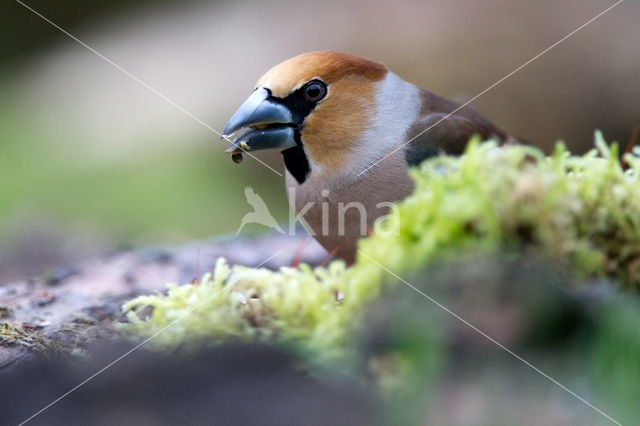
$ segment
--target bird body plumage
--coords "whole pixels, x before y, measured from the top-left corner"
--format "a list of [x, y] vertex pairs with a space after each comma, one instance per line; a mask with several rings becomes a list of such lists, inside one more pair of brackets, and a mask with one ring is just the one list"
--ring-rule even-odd
[[[435, 155], [460, 155], [473, 135], [509, 140], [505, 133], [477, 112], [405, 81], [379, 63], [355, 56], [336, 52], [311, 52], [294, 57], [275, 66], [259, 79], [256, 90], [265, 90], [265, 108], [272, 106], [275, 119], [266, 123], [262, 113], [259, 123], [252, 123], [253, 105], [244, 118], [242, 106], [224, 130], [232, 132], [243, 126], [260, 125], [261, 133], [249, 131], [241, 137], [249, 142], [250, 150], [260, 149], [260, 137], [269, 126], [283, 134], [282, 144], [287, 174], [286, 179], [291, 207], [303, 215], [302, 222], [326, 249], [349, 262], [354, 260], [359, 238], [370, 232], [376, 219], [388, 213], [391, 204], [411, 194], [412, 184], [406, 170]], [[291, 120], [282, 123], [282, 107], [275, 104], [289, 107]], [[236, 143], [228, 152], [241, 152]], [[282, 132], [282, 126], [290, 126], [291, 132]], [[268, 147], [272, 148], [273, 140], [269, 139]]]

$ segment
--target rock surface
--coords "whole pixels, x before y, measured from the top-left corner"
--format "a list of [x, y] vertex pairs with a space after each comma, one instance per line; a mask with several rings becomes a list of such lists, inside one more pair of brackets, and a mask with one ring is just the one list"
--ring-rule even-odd
[[177, 247], [148, 247], [134, 250], [114, 252], [79, 264], [61, 267], [44, 277], [0, 285], [0, 371], [8, 369], [22, 359], [27, 359], [40, 354], [72, 354], [82, 350], [92, 341], [113, 336], [113, 322], [122, 319], [120, 307], [123, 302], [138, 295], [162, 291], [168, 282], [187, 283], [209, 271], [219, 257], [225, 257], [230, 263], [256, 267], [260, 266], [272, 269], [290, 265], [299, 261], [315, 265], [324, 261], [328, 254], [312, 239], [306, 236], [289, 237], [276, 233], [269, 233], [256, 237], [226, 237], [191, 243]]

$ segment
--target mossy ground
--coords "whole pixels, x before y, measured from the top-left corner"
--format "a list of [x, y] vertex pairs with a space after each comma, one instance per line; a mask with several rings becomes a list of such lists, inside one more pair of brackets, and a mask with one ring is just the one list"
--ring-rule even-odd
[[13, 347], [17, 346], [34, 353], [41, 353], [48, 356], [62, 354], [64, 349], [55, 341], [48, 338], [35, 331], [27, 329], [19, 325], [10, 323], [2, 322], [0, 325], [0, 346]]
[[[573, 156], [560, 143], [550, 157], [535, 148], [520, 146], [497, 147], [494, 143], [471, 143], [465, 155], [459, 158], [440, 157], [427, 161], [411, 173], [417, 185], [414, 194], [402, 202], [390, 216], [379, 224], [378, 232], [361, 242], [359, 255], [354, 266], [349, 268], [337, 260], [326, 267], [312, 268], [305, 265], [274, 271], [227, 265], [223, 260], [218, 261], [213, 275], [205, 275], [199, 283], [182, 286], [171, 284], [167, 293], [136, 298], [123, 307], [130, 321], [121, 328], [132, 335], [149, 336], [172, 324], [152, 340], [154, 345], [173, 346], [199, 340], [214, 342], [235, 338], [293, 342], [315, 350], [334, 351], [343, 349], [349, 329], [364, 306], [378, 295], [384, 284], [395, 281], [388, 271], [400, 276], [437, 260], [453, 257], [459, 252], [530, 254], [551, 259], [573, 273], [583, 282], [590, 278], [609, 277], [623, 288], [636, 290], [640, 282], [640, 158], [633, 154], [626, 154], [627, 169], [621, 165], [616, 147], [609, 148], [597, 134], [597, 148], [582, 156]], [[152, 313], [142, 319], [138, 313], [150, 308]]]
[[[460, 256], [497, 258], [507, 262], [542, 260], [554, 274], [535, 280], [521, 278], [505, 279], [509, 287], [527, 288], [547, 294], [529, 293], [513, 305], [527, 313], [514, 318], [547, 318], [528, 323], [535, 331], [553, 329], [554, 340], [568, 325], [548, 318], [565, 318], [566, 304], [557, 305], [549, 300], [564, 297], [565, 291], [578, 293], [605, 281], [608, 290], [625, 296], [600, 298], [598, 310], [589, 311], [590, 302], [579, 301], [579, 325], [570, 332], [583, 337], [561, 340], [574, 342], [570, 349], [547, 345], [544, 350], [551, 360], [580, 359], [585, 371], [557, 371], [571, 381], [582, 375], [594, 380], [593, 392], [621, 403], [620, 412], [632, 419], [638, 412], [632, 401], [637, 393], [637, 360], [640, 355], [636, 339], [629, 343], [625, 330], [635, 330], [640, 317], [636, 302], [640, 279], [640, 151], [625, 154], [622, 162], [616, 146], [607, 147], [600, 134], [596, 134], [596, 148], [582, 156], [571, 155], [561, 143], [549, 157], [536, 148], [523, 146], [498, 147], [495, 143], [472, 141], [462, 158], [437, 157], [410, 171], [416, 183], [414, 194], [400, 203], [390, 216], [379, 223], [375, 233], [360, 243], [356, 264], [348, 268], [339, 260], [315, 269], [305, 265], [273, 271], [217, 262], [214, 273], [205, 275], [199, 282], [185, 285], [170, 284], [167, 293], [139, 297], [123, 305], [129, 322], [119, 325], [122, 332], [135, 338], [151, 338], [149, 343], [157, 348], [179, 348], [218, 344], [237, 339], [284, 344], [309, 354], [311, 360], [334, 366], [366, 364], [366, 370], [375, 376], [380, 389], [392, 389], [406, 396], [411, 377], [434, 377], [443, 366], [445, 348], [455, 339], [444, 323], [407, 316], [413, 309], [397, 308], [385, 323], [394, 328], [396, 350], [363, 359], [361, 340], [370, 323], [365, 315], [380, 295], [404, 282], [424, 293], [437, 289], [437, 279], [431, 278], [430, 268], [446, 264], [455, 265], [449, 271], [465, 270], [470, 263]], [[605, 375], [619, 354], [632, 367], [616, 375]], [[472, 284], [471, 301], [488, 291], [470, 274], [465, 281]], [[430, 303], [410, 289], [401, 289], [424, 303]], [[462, 305], [461, 318], [473, 310], [474, 305]], [[515, 323], [510, 313], [501, 319], [508, 325]], [[483, 314], [494, 314], [493, 307]]]

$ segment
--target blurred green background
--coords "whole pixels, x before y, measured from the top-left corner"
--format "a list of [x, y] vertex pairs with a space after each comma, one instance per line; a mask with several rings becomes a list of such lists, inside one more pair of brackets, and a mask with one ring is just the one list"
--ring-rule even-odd
[[[278, 219], [285, 220], [288, 208], [281, 178], [249, 157], [240, 167], [222, 153], [226, 145], [206, 127], [114, 67], [18, 3], [9, 1], [0, 6], [2, 43], [0, 53], [0, 282], [45, 272], [50, 267], [124, 245], [177, 243], [235, 231], [248, 208], [242, 189], [250, 184], [265, 200]], [[204, 2], [103, 0], [82, 2], [33, 0], [24, 2], [215, 129], [220, 129], [263, 72], [280, 61], [307, 50], [328, 49], [346, 51], [379, 60], [407, 80], [460, 101], [469, 99], [612, 4], [603, 0], [529, 1], [330, 1], [325, 2], [243, 1]], [[607, 140], [626, 142], [638, 121], [640, 58], [640, 3], [627, 1], [472, 104], [504, 129], [546, 148], [560, 138], [578, 153], [590, 148], [594, 128], [602, 129]], [[278, 153], [260, 156], [277, 170], [283, 169]], [[246, 230], [261, 231], [257, 225]]]

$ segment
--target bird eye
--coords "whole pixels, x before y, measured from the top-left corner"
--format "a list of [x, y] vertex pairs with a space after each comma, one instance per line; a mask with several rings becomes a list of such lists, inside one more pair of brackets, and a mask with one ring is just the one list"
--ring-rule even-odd
[[322, 99], [326, 95], [327, 91], [326, 85], [324, 83], [317, 81], [311, 81], [305, 85], [303, 91], [305, 99], [312, 102], [317, 102]]

